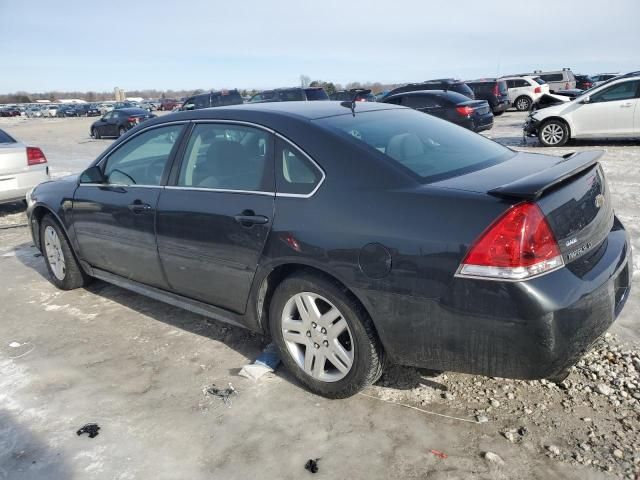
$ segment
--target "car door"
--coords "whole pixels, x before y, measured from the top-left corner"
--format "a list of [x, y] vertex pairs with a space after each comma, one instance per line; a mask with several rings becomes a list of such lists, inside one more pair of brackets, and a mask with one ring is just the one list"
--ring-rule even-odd
[[158, 258], [155, 234], [155, 212], [166, 171], [175, 150], [184, 123], [177, 123], [144, 130], [120, 144], [98, 163], [104, 177], [104, 183], [94, 183], [85, 175], [81, 176], [79, 185], [74, 194], [72, 222], [79, 249], [80, 257], [94, 267], [143, 283], [162, 288], [167, 286]]
[[170, 184], [161, 193], [157, 209], [157, 242], [160, 259], [172, 291], [234, 312], [244, 313], [253, 278], [274, 217], [273, 134], [265, 129], [231, 122], [201, 122], [193, 126], [181, 160], [172, 173]]
[[590, 95], [588, 103], [577, 103], [571, 117], [575, 137], [610, 137], [633, 136], [635, 127], [634, 118], [638, 102], [638, 88], [640, 88], [640, 80], [631, 80], [611, 85]]
[[106, 112], [98, 122], [95, 128], [97, 129], [100, 136], [107, 136], [111, 135], [109, 132], [109, 122], [113, 117], [113, 112]]

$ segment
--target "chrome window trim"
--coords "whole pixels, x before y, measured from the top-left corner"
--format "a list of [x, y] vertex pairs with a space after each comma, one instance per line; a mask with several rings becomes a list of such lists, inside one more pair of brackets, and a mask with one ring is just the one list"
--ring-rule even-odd
[[118, 188], [116, 187], [127, 188], [157, 188], [161, 189], [166, 188], [161, 185], [127, 184], [121, 184], [99, 183], [79, 183], [78, 186], [90, 186], [110, 188], [113, 187]]
[[224, 193], [247, 194], [251, 194], [267, 196], [276, 196], [275, 192], [261, 191], [251, 191], [245, 190], [225, 189], [211, 188], [201, 187], [179, 186], [166, 186], [165, 189], [170, 190], [200, 191], [207, 192]]
[[79, 184], [84, 186], [117, 187], [158, 188], [164, 188], [178, 190], [209, 191], [223, 193], [232, 193], [253, 194], [273, 196], [281, 198], [310, 198], [315, 195], [326, 179], [326, 174], [323, 168], [303, 149], [294, 142], [272, 129], [268, 127], [252, 122], [237, 120], [215, 119], [193, 119], [189, 120], [182, 120], [162, 123], [146, 127], [137, 132], [125, 142], [120, 143], [114, 148], [105, 152], [95, 165], [100, 166], [113, 153], [130, 140], [149, 130], [177, 124], [232, 124], [257, 128], [268, 132], [274, 135], [290, 145], [302, 153], [315, 167], [321, 174], [321, 178], [313, 190], [307, 194], [301, 194], [277, 192], [252, 191], [179, 186], [107, 184], [85, 183]]
[[274, 132], [277, 137], [289, 144], [295, 148], [299, 151], [318, 169], [322, 176], [320, 180], [315, 187], [310, 193], [306, 194], [300, 194], [288, 193], [276, 192], [276, 197], [293, 198], [310, 198], [314, 195], [324, 182], [326, 175], [324, 171], [320, 165], [308, 154], [301, 148], [296, 144], [287, 138], [277, 132]]

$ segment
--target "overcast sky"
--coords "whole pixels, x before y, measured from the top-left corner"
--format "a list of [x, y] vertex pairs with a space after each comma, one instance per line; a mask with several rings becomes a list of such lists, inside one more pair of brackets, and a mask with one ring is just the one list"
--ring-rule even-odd
[[549, 0], [362, 1], [246, 0], [242, 1], [78, 0], [0, 0], [0, 94], [23, 90], [34, 92], [54, 90], [112, 90], [116, 85], [125, 89], [265, 88], [298, 84], [300, 75], [344, 84], [351, 81], [409, 82], [441, 77], [471, 78], [524, 71], [570, 67], [577, 73], [640, 70], [640, 0]]

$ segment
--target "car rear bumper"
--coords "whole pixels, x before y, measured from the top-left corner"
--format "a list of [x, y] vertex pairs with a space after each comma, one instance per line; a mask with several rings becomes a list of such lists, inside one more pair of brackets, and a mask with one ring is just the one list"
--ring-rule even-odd
[[629, 237], [618, 220], [598, 251], [597, 258], [586, 272], [579, 272], [572, 264], [556, 271], [524, 282], [509, 282], [454, 278], [447, 295], [439, 299], [427, 299], [361, 290], [356, 292], [369, 311], [388, 355], [396, 363], [434, 369], [512, 378], [533, 379], [554, 377], [573, 365], [610, 326], [622, 309], [629, 293], [633, 268]]
[[506, 111], [510, 106], [510, 102], [508, 100], [504, 100], [492, 106], [492, 110], [494, 113], [498, 113]]
[[0, 174], [0, 203], [6, 203], [25, 199], [26, 193], [32, 188], [40, 183], [50, 179], [48, 165], [32, 166], [28, 171], [10, 175], [4, 175]]

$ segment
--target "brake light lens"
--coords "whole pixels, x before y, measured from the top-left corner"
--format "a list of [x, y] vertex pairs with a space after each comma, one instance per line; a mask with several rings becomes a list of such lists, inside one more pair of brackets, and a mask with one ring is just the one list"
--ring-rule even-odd
[[501, 95], [500, 93], [499, 84], [498, 86], [497, 82], [495, 86], [494, 84], [493, 93], [495, 96], [499, 96]]
[[540, 86], [537, 86], [536, 88], [535, 86], [534, 93], [538, 94], [542, 92], [542, 90]]
[[36, 147], [26, 147], [27, 161], [28, 166], [37, 165], [47, 163], [47, 159], [41, 149]]
[[459, 106], [461, 107], [457, 107], [456, 110], [460, 115], [466, 116], [470, 116], [473, 112], [473, 108], [468, 106]]
[[138, 117], [128, 117], [127, 121], [130, 123], [138, 123], [139, 119]]
[[564, 263], [557, 241], [543, 213], [535, 203], [525, 202], [511, 208], [494, 222], [476, 241], [468, 252], [459, 269], [458, 275], [476, 277], [511, 280], [521, 280], [552, 271], [562, 267]]

